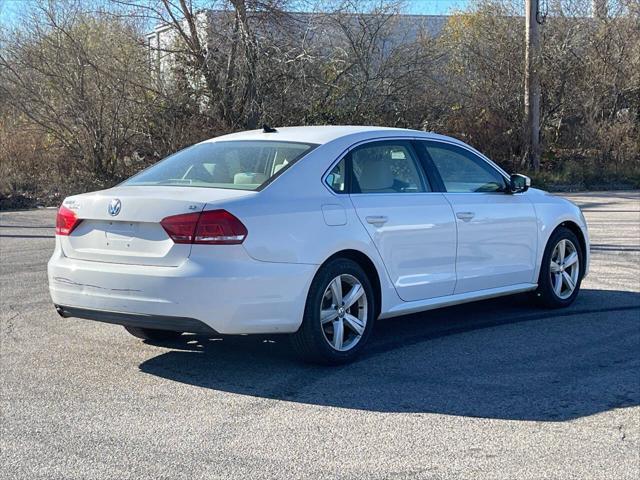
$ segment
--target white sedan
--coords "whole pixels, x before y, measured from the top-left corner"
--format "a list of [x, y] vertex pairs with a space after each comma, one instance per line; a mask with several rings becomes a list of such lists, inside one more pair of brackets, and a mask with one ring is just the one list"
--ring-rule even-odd
[[392, 128], [323, 126], [278, 128], [236, 133], [209, 140], [180, 151], [113, 188], [66, 198], [57, 215], [55, 251], [48, 265], [50, 294], [58, 312], [65, 317], [77, 317], [124, 325], [134, 336], [149, 340], [167, 340], [186, 332], [202, 334], [290, 334], [294, 349], [306, 360], [334, 364], [352, 360], [363, 349], [377, 319], [504, 295], [530, 291], [544, 307], [564, 307], [574, 302], [589, 263], [589, 240], [586, 222], [577, 205], [529, 186], [528, 177], [508, 174], [475, 149], [453, 138], [425, 132]]

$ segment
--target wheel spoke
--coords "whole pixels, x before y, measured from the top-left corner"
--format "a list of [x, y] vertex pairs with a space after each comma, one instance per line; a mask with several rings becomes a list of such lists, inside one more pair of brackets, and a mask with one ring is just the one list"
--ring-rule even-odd
[[334, 348], [338, 350], [342, 349], [344, 337], [344, 325], [343, 320], [339, 318], [333, 322], [333, 344]]
[[343, 300], [344, 304], [344, 308], [347, 309], [351, 307], [364, 293], [364, 288], [359, 284], [355, 284], [351, 289], [346, 296], [345, 295]]
[[573, 280], [566, 271], [562, 273], [562, 276], [565, 282], [565, 283], [569, 288], [572, 292], [575, 288], [575, 284]]
[[362, 335], [365, 329], [365, 325], [361, 320], [354, 316], [350, 314], [346, 314], [344, 318], [347, 324], [353, 331], [359, 335]]
[[342, 287], [341, 278], [337, 277], [331, 282], [330, 286], [333, 297], [334, 304], [337, 306], [341, 305], [343, 301]]
[[560, 272], [560, 265], [554, 261], [552, 259], [551, 263], [550, 270], [552, 273], [556, 273]]
[[334, 309], [328, 309], [324, 310], [321, 310], [321, 323], [324, 324], [334, 320], [338, 315], [336, 310]]
[[566, 240], [562, 239], [558, 244], [558, 260], [561, 265], [564, 262], [566, 245]]
[[570, 266], [574, 264], [578, 261], [578, 256], [576, 252], [572, 252], [569, 256], [566, 257], [564, 261], [564, 265], [565, 269]]
[[562, 273], [558, 273], [553, 275], [553, 288], [555, 292], [558, 296], [560, 296], [562, 289], [562, 283], [563, 285], [562, 278]]

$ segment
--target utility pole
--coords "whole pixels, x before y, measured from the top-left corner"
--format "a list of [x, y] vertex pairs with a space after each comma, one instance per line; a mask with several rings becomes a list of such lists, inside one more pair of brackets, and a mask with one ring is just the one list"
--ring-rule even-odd
[[539, 74], [540, 58], [540, 41], [538, 17], [538, 0], [526, 0], [525, 8], [526, 28], [525, 67], [525, 93], [524, 97], [525, 117], [524, 141], [525, 149], [524, 160], [535, 172], [539, 172], [541, 151], [540, 146], [540, 103], [541, 91]]

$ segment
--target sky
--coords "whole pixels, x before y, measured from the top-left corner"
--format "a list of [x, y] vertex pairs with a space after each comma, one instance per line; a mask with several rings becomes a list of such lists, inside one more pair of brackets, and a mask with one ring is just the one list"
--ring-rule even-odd
[[[464, 8], [470, 0], [405, 0], [407, 5], [406, 12], [413, 14], [420, 14], [439, 15], [446, 14], [453, 10]], [[0, 23], [6, 25], [12, 25], [19, 17], [19, 13], [29, 7], [33, 0], [0, 0]]]

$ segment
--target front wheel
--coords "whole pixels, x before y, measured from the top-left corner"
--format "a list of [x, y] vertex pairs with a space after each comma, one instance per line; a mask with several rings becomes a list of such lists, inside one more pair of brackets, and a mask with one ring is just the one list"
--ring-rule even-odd
[[547, 244], [543, 257], [536, 296], [539, 302], [544, 306], [550, 308], [559, 308], [568, 306], [573, 303], [579, 291], [583, 273], [584, 255], [577, 237], [572, 231], [564, 227], [559, 227], [551, 236]]
[[338, 364], [350, 362], [359, 354], [371, 333], [375, 317], [375, 303], [373, 291], [369, 279], [361, 267], [355, 262], [348, 259], [338, 258], [323, 266], [318, 272], [311, 285], [307, 300], [302, 324], [299, 330], [291, 338], [293, 348], [304, 360], [322, 364]]

